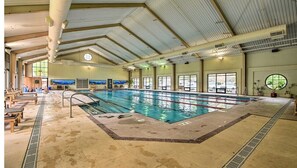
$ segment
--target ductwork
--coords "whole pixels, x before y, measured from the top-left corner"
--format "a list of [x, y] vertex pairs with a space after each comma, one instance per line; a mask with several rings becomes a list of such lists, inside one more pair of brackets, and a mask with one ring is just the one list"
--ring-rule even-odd
[[51, 40], [48, 44], [49, 49], [50, 49], [48, 53], [49, 55], [49, 62], [51, 62], [51, 63], [55, 61], [56, 50], [58, 46], [58, 44], [57, 42], [60, 38], [62, 34], [62, 23], [66, 20], [72, 1], [73, 0], [50, 0], [50, 12], [49, 10], [50, 17], [53, 21], [53, 26], [49, 27], [49, 37]]
[[160, 55], [132, 62], [120, 65], [126, 67], [134, 64], [138, 64], [144, 62], [160, 59], [167, 59], [176, 56], [182, 55], [185, 53], [197, 53], [200, 51], [205, 50], [214, 49], [216, 45], [224, 43], [223, 44], [226, 46], [232, 46], [249, 42], [265, 39], [271, 38], [271, 33], [273, 32], [282, 31], [286, 32], [286, 25], [279, 25], [281, 26], [277, 26], [257, 31], [244, 34], [242, 34], [227, 38], [218, 40], [204, 44], [191, 47], [183, 49]]

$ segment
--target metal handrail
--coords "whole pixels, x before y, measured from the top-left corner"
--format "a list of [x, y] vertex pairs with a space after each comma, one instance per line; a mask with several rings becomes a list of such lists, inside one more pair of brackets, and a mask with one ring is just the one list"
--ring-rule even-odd
[[[65, 90], [62, 92], [62, 99], [61, 104], [62, 102], [62, 107], [64, 107], [64, 99], [66, 99], [70, 97], [65, 98], [64, 95], [65, 92], [70, 91], [72, 90]], [[72, 91], [72, 92], [73, 92], [74, 91]]]
[[[102, 111], [103, 113], [107, 113], [103, 111], [94, 107], [83, 101], [75, 97], [72, 96], [79, 95], [83, 95], [91, 99], [93, 102], [98, 103], [99, 103], [100, 100], [101, 101], [112, 106], [121, 112], [121, 110], [119, 109], [113, 104], [103, 99], [98, 97], [95, 95], [91, 93], [75, 93], [71, 95], [70, 100], [70, 118], [72, 118], [72, 99], [75, 99], [81, 102], [85, 105], [87, 105], [87, 106], [99, 111]], [[95, 101], [93, 98], [95, 98], [99, 100], [99, 101]]]

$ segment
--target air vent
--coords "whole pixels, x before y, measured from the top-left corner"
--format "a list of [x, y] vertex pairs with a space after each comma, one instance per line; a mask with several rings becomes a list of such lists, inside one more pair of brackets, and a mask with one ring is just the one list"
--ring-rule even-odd
[[277, 39], [284, 38], [284, 37], [286, 34], [285, 30], [281, 30], [281, 31], [272, 32], [271, 31], [270, 36], [272, 40]]
[[215, 49], [219, 50], [226, 49], [228, 47], [223, 44], [225, 43], [223, 43], [215, 45]]

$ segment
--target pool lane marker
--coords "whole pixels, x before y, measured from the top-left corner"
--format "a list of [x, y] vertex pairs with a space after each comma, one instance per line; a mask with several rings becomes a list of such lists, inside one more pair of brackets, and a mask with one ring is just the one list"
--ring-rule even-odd
[[238, 168], [242, 166], [247, 159], [252, 153], [264, 138], [282, 115], [286, 110], [289, 105], [291, 104], [292, 100], [291, 100], [286, 104], [269, 120], [253, 137], [236, 153], [223, 167], [224, 168]]
[[44, 110], [44, 102], [45, 96], [43, 96], [41, 103], [36, 116], [34, 124], [29, 141], [27, 148], [22, 165], [22, 168], [33, 168], [37, 167], [38, 150], [39, 146], [40, 139], [41, 133], [41, 129], [43, 116]]

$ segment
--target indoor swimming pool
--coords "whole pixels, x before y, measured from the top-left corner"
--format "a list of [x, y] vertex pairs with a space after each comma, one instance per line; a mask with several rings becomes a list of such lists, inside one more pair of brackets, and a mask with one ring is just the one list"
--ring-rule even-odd
[[[98, 97], [107, 101], [108, 103], [102, 101], [98, 104], [93, 103], [92, 106], [94, 106], [101, 111], [105, 113], [128, 113], [132, 110], [137, 113], [141, 114], [145, 116], [153, 118], [157, 120], [169, 123], [173, 123], [198, 116], [208, 113], [217, 111], [224, 112], [235, 105], [242, 104], [252, 100], [247, 97], [228, 96], [201, 94], [193, 94], [173, 92], [148, 91], [140, 90], [111, 90], [109, 91], [97, 91], [91, 93]], [[89, 109], [87, 106], [81, 106], [84, 110], [94, 115], [101, 114], [100, 112]]]

